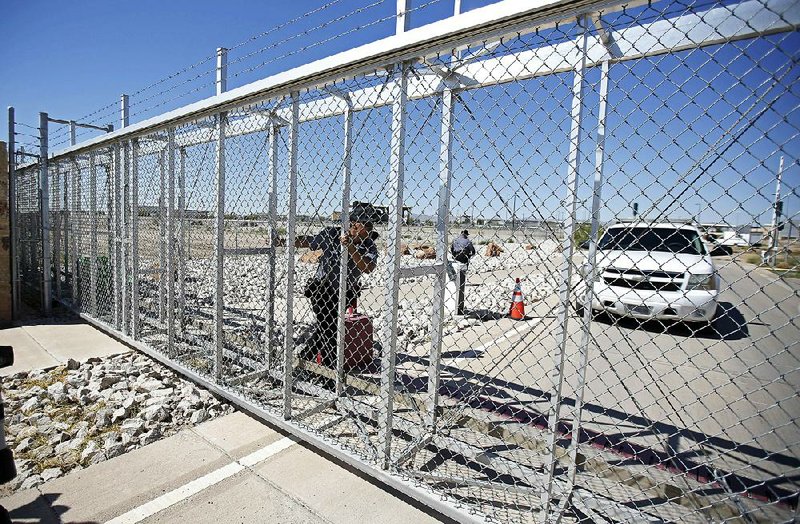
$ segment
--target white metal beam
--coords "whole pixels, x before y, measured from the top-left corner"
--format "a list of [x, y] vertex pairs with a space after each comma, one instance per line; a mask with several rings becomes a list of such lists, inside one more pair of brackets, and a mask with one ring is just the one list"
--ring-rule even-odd
[[[599, 34], [589, 34], [587, 44], [587, 68], [602, 66], [604, 61], [615, 63], [707, 46], [778, 32], [793, 30], [800, 25], [800, 13], [795, 0], [749, 0], [740, 4], [719, 7], [615, 31], [607, 29]], [[578, 58], [578, 45], [575, 39], [464, 64], [455, 71], [463, 90], [473, 89], [571, 71]], [[334, 94], [299, 104], [299, 123], [342, 115], [348, 110], [348, 103], [340, 96]], [[357, 111], [391, 105], [391, 92], [376, 85], [350, 92], [351, 110]], [[428, 74], [408, 77], [409, 101], [434, 96], [445, 88], [440, 71], [432, 71]], [[272, 115], [259, 113], [231, 121], [226, 131], [228, 137], [269, 130]], [[215, 133], [204, 129], [186, 132], [175, 136], [178, 147], [186, 147], [216, 140]], [[163, 148], [163, 144], [149, 142], [142, 145], [141, 155], [152, 154]], [[291, 117], [289, 107], [276, 112], [276, 116], [288, 121]], [[607, 45], [614, 50], [616, 56], [609, 56]]]
[[[189, 120], [245, 101], [253, 101], [283, 95], [299, 86], [334, 82], [345, 75], [350, 76], [373, 69], [381, 64], [452, 48], [456, 45], [477, 41], [534, 25], [542, 26], [558, 20], [564, 20], [577, 13], [602, 10], [607, 13], [620, 6], [621, 2], [586, 2], [563, 0], [505, 0], [496, 4], [477, 9], [337, 54], [237, 88], [62, 150], [56, 156], [77, 152], [101, 144], [107, 144], [124, 136], [141, 135], [170, 123]], [[752, 0], [734, 5], [728, 5], [613, 32], [612, 37], [624, 56], [618, 60], [624, 60], [751, 37], [766, 33], [790, 30], [800, 25], [800, 13], [794, 0]], [[599, 61], [590, 58], [589, 67], [599, 65]]]

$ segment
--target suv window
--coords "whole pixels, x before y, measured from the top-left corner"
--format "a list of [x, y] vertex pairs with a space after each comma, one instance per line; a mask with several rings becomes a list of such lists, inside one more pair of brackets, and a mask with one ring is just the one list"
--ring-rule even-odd
[[609, 228], [600, 241], [599, 250], [613, 250], [654, 251], [701, 255], [705, 253], [701, 238], [697, 232], [689, 229], [658, 228], [642, 227]]

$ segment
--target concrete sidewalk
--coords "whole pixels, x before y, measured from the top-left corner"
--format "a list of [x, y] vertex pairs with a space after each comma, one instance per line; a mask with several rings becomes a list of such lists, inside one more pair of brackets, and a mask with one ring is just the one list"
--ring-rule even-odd
[[9, 511], [13, 522], [105, 522], [138, 508], [136, 514], [127, 522], [261, 522], [344, 523], [380, 521], [384, 523], [432, 523], [440, 520], [301, 445], [296, 443], [256, 464], [187, 496], [165, 503], [147, 504], [167, 493], [184, 487], [204, 477], [212, 477], [221, 469], [255, 451], [281, 440], [286, 436], [239, 412], [182, 431], [145, 447], [46, 483], [37, 488], [21, 491], [0, 500]]
[[[172, 436], [115, 458], [68, 474], [31, 489], [19, 491], [0, 499], [14, 522], [104, 522], [120, 517], [118, 522], [262, 522], [343, 523], [380, 521], [385, 524], [410, 522], [423, 523], [444, 522], [440, 518], [401, 496], [393, 493], [321, 455], [244, 413], [238, 412], [186, 429]], [[7, 374], [24, 369], [53, 366], [72, 358], [77, 360], [123, 352], [128, 348], [86, 324], [30, 325], [0, 331], [0, 344], [13, 345], [18, 364], [3, 371]]]
[[103, 357], [130, 351], [129, 347], [106, 335], [89, 324], [78, 321], [66, 322], [62, 319], [52, 324], [41, 323], [24, 325], [0, 330], [0, 345], [13, 345], [15, 362], [11, 367], [0, 369], [0, 376], [14, 374], [21, 371], [54, 367], [65, 363], [69, 358], [80, 361], [95, 357]]

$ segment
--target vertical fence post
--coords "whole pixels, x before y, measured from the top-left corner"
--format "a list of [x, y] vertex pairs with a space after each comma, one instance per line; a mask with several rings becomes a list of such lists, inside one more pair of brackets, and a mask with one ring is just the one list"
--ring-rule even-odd
[[55, 171], [53, 179], [53, 198], [52, 202], [53, 208], [52, 223], [53, 255], [54, 293], [56, 300], [61, 301], [62, 297], [61, 282], [63, 256], [62, 255], [62, 244], [63, 209], [62, 190], [61, 183], [62, 175], [60, 162], [55, 162]]
[[215, 375], [217, 380], [221, 380], [223, 369], [224, 335], [223, 327], [224, 317], [224, 224], [225, 202], [225, 140], [227, 117], [226, 111], [218, 114], [218, 132], [216, 146], [216, 205], [215, 228], [215, 257], [216, 271], [214, 301], [215, 305], [214, 318]]
[[267, 290], [268, 294], [265, 333], [267, 349], [267, 369], [273, 370], [276, 363], [275, 332], [275, 312], [276, 262], [278, 239], [277, 193], [278, 187], [278, 140], [279, 126], [273, 121], [270, 126], [269, 137], [269, 163], [270, 189], [268, 209], [270, 237], [270, 246], [268, 254], [267, 277]]
[[592, 194], [591, 227], [589, 242], [589, 248], [584, 276], [586, 287], [583, 299], [583, 313], [577, 377], [575, 411], [573, 418], [568, 479], [568, 484], [571, 488], [574, 484], [577, 468], [577, 456], [581, 430], [583, 403], [589, 357], [589, 349], [592, 314], [593, 286], [597, 277], [596, 264], [597, 244], [599, 229], [599, 217], [601, 193], [603, 181], [604, 163], [605, 132], [607, 111], [609, 60], [604, 60], [601, 66], [599, 96], [597, 139], [595, 151], [595, 167]]
[[283, 415], [285, 419], [291, 418], [292, 410], [291, 402], [292, 398], [292, 379], [294, 352], [293, 327], [293, 299], [295, 280], [295, 228], [297, 196], [297, 184], [298, 168], [297, 164], [298, 146], [299, 94], [294, 91], [291, 95], [291, 119], [289, 125], [289, 152], [288, 156], [289, 164], [289, 193], [287, 219], [286, 274], [286, 313], [284, 363], [284, 396]]
[[[114, 176], [113, 172], [114, 164], [114, 146], [112, 145], [107, 150], [110, 160], [103, 164], [106, 175], [105, 181], [106, 213], [107, 251], [106, 251], [109, 275], [111, 286], [110, 291], [113, 296], [113, 292], [115, 281], [115, 273], [114, 256], [115, 252], [114, 233], [115, 233], [113, 220], [114, 216]], [[115, 311], [114, 304], [114, 296], [105, 298], [111, 301], [109, 307], [112, 314], [112, 324], [115, 324], [113, 316]]]
[[[225, 138], [227, 118], [227, 112], [221, 112], [218, 116], [218, 130], [216, 149], [216, 209], [215, 232], [215, 259], [216, 267], [214, 325], [215, 362], [214, 367], [217, 380], [222, 379], [224, 346], [224, 333], [223, 329], [224, 315], [224, 217], [225, 209]], [[221, 94], [227, 90], [227, 49], [221, 47], [216, 49], [216, 94]]]
[[[439, 395], [441, 350], [447, 277], [448, 225], [452, 174], [454, 95], [453, 90], [448, 87], [442, 92], [442, 117], [440, 134], [438, 209], [436, 227], [437, 238], [436, 251], [438, 267], [434, 287], [433, 309], [431, 331], [431, 343], [428, 375], [427, 422], [430, 431], [435, 430]], [[461, 272], [456, 272], [458, 278]], [[460, 284], [456, 283], [457, 290]]]
[[[121, 152], [121, 194], [119, 226], [120, 238], [120, 289], [121, 331], [126, 334], [130, 333], [129, 315], [130, 307], [129, 285], [130, 245], [130, 236], [129, 232], [130, 216], [129, 210], [130, 202], [130, 142], [126, 141], [119, 144]], [[123, 129], [129, 125], [129, 96], [123, 93], [120, 97], [120, 125]]]
[[[70, 273], [69, 269], [71, 257], [69, 247], [72, 214], [70, 207], [70, 198], [71, 176], [72, 170], [67, 167], [59, 169], [63, 178], [62, 217], [63, 237], [62, 235], [63, 245], [63, 265], [64, 283], [65, 287]], [[59, 162], [60, 167], [63, 162]]]
[[90, 233], [90, 255], [89, 266], [90, 292], [89, 306], [90, 314], [97, 318], [99, 315], [97, 301], [97, 267], [98, 245], [97, 186], [97, 176], [96, 151], [93, 150], [89, 152], [89, 177]]
[[220, 47], [216, 51], [216, 94], [218, 95], [227, 91], [227, 55], [228, 49]]
[[568, 331], [567, 326], [569, 315], [573, 249], [578, 193], [578, 181], [580, 154], [580, 142], [583, 108], [584, 79], [587, 47], [587, 18], [583, 16], [577, 20], [582, 29], [582, 36], [579, 40], [578, 61], [574, 68], [569, 151], [567, 162], [567, 196], [565, 202], [568, 206], [562, 252], [561, 278], [559, 290], [559, 303], [554, 337], [559, 346], [553, 355], [554, 368], [551, 376], [553, 389], [548, 414], [547, 457], [545, 465], [546, 471], [546, 485], [542, 495], [542, 513], [547, 521], [550, 517], [550, 510], [554, 495], [554, 480], [557, 455], [559, 423], [565, 372]]
[[16, 171], [15, 108], [10, 106], [8, 108], [8, 160], [9, 182], [9, 204], [10, 212], [9, 217], [11, 253], [11, 265], [12, 319], [16, 321], [19, 317], [19, 268], [18, 259], [20, 252], [18, 244], [19, 240], [17, 228], [18, 226], [18, 211], [16, 203], [17, 199], [16, 180]]
[[185, 284], [186, 276], [186, 232], [185, 171], [187, 154], [184, 147], [179, 147], [178, 191], [177, 214], [179, 232], [177, 236], [177, 255], [178, 259], [177, 274], [177, 278], [179, 287], [178, 292], [178, 322], [179, 328], [182, 333], [185, 325], [185, 298], [186, 288]]
[[76, 123], [74, 120], [70, 120], [69, 123], [69, 127], [70, 145], [72, 146], [76, 145]]
[[138, 191], [138, 171], [139, 141], [135, 137], [131, 142], [131, 205], [132, 209], [131, 214], [131, 293], [132, 297], [131, 314], [131, 335], [134, 340], [138, 340], [139, 334], [140, 317], [139, 298], [139, 249], [138, 238], [139, 216]]
[[122, 128], [129, 126], [129, 96], [126, 94], [122, 94], [120, 97], [120, 124]]
[[129, 301], [129, 243], [130, 239], [129, 234], [129, 208], [130, 204], [129, 191], [130, 164], [129, 141], [124, 141], [119, 144], [121, 156], [121, 191], [120, 214], [120, 285], [121, 332], [129, 335], [129, 312], [130, 308]]
[[174, 224], [175, 175], [175, 127], [169, 127], [167, 133], [167, 152], [168, 172], [166, 216], [167, 246], [166, 269], [167, 291], [167, 300], [166, 304], [167, 314], [167, 353], [173, 357], [176, 355], [175, 346], [175, 273]]
[[158, 201], [159, 241], [159, 274], [160, 276], [158, 286], [158, 312], [159, 322], [162, 326], [166, 320], [165, 301], [166, 297], [165, 280], [167, 276], [165, 272], [166, 262], [166, 244], [167, 240], [166, 235], [165, 212], [166, 172], [167, 167], [166, 150], [162, 149], [159, 154], [159, 194]]
[[403, 197], [407, 84], [406, 64], [399, 64], [395, 72], [396, 76], [392, 88], [392, 123], [389, 185], [390, 189], [388, 234], [387, 239], [386, 284], [385, 314], [382, 338], [383, 349], [381, 357], [381, 412], [382, 418], [379, 425], [379, 454], [381, 465], [384, 469], [388, 469], [391, 459], [391, 444], [393, 424], [393, 409], [397, 340], [397, 307], [399, 292], [400, 243], [401, 237]]
[[[347, 305], [347, 277], [349, 256], [347, 247], [342, 245], [340, 257], [340, 275], [339, 286], [337, 355], [336, 394], [340, 397], [344, 391], [345, 322], [345, 317]], [[343, 233], [349, 229], [349, 217], [351, 182], [352, 144], [352, 104], [348, 96], [345, 100], [347, 104], [344, 115], [344, 136], [342, 170], [341, 228]]]
[[80, 168], [77, 157], [73, 157], [71, 161], [72, 185], [71, 224], [69, 255], [72, 290], [71, 289], [72, 301], [72, 308], [76, 311], [81, 311], [80, 269], [78, 257], [78, 236], [81, 231], [80, 225], [82, 220], [81, 203], [81, 191]]
[[41, 226], [40, 230], [42, 251], [42, 314], [48, 317], [51, 313], [51, 282], [52, 276], [50, 211], [49, 206], [49, 188], [48, 131], [49, 121], [47, 112], [40, 112], [39, 125], [40, 136], [39, 141], [39, 168], [40, 216]]
[[409, 0], [397, 0], [396, 5], [396, 34], [400, 34], [408, 30], [409, 26], [408, 7], [409, 9]]
[[121, 247], [122, 227], [121, 212], [122, 208], [121, 201], [122, 172], [120, 144], [116, 143], [112, 145], [113, 165], [113, 195], [109, 195], [110, 205], [112, 212], [111, 226], [109, 233], [113, 240], [113, 254], [111, 254], [113, 277], [112, 297], [113, 313], [113, 325], [118, 330], [122, 331], [122, 251]]

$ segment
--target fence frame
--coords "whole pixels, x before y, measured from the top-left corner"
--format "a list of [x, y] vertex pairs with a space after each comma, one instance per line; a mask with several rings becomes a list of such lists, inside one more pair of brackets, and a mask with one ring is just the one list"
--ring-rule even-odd
[[[91, 225], [91, 260], [97, 262], [97, 158], [106, 170], [110, 256], [113, 260], [113, 299], [110, 323], [98, 318], [96, 270], [90, 271], [90, 314], [80, 313], [82, 318], [167, 365], [247, 411], [290, 432], [323, 451], [459, 521], [479, 521], [475, 516], [437, 495], [389, 472], [393, 466], [392, 443], [394, 409], [398, 289], [403, 270], [400, 266], [400, 234], [403, 222], [403, 196], [406, 114], [411, 82], [407, 73], [410, 61], [424, 54], [457, 47], [481, 38], [491, 40], [525, 30], [535, 22], [540, 28], [575, 15], [581, 19], [582, 35], [568, 45], [579, 44], [566, 63], [530, 75], [574, 71], [572, 97], [566, 233], [571, 239], [576, 225], [577, 184], [585, 70], [601, 67], [601, 101], [595, 162], [588, 273], [593, 280], [603, 174], [603, 157], [609, 64], [662, 52], [619, 49], [592, 14], [621, 4], [640, 5], [645, 1], [624, 1], [507, 0], [413, 30], [400, 29], [396, 35], [229, 91], [225, 90], [226, 51], [218, 49], [217, 95], [130, 126], [125, 108], [120, 129], [49, 155], [47, 139], [48, 116], [41, 112], [39, 164], [42, 259], [42, 311], [50, 314], [53, 263], [50, 243], [49, 162], [88, 152]], [[359, 74], [387, 64], [395, 64], [389, 97], [382, 99], [379, 94], [371, 107], [391, 106], [389, 250], [385, 265], [387, 310], [382, 338], [388, 342], [382, 355], [380, 440], [378, 454], [381, 471], [342, 447], [291, 423], [294, 343], [292, 335], [298, 163], [298, 127], [305, 109], [300, 102], [300, 90]], [[282, 379], [284, 400], [282, 416], [276, 416], [243, 399], [221, 384], [224, 352], [223, 313], [225, 175], [225, 142], [235, 126], [228, 122], [228, 111], [244, 104], [287, 97], [289, 107], [278, 110], [249, 132], [268, 130], [271, 188], [269, 203], [271, 250], [269, 276], [270, 294], [274, 296], [277, 199], [277, 135], [282, 126], [288, 130], [287, 305]], [[216, 276], [214, 295], [215, 383], [170, 359], [175, 333], [175, 271], [184, 274], [184, 249], [185, 148], [193, 139], [190, 133], [180, 136], [175, 129], [183, 123], [216, 114], [214, 255]], [[136, 340], [140, 331], [138, 265], [138, 159], [145, 154], [157, 154], [160, 178], [159, 204], [161, 220], [159, 319], [167, 324], [167, 357]], [[439, 93], [443, 108], [440, 136], [436, 279], [427, 404], [437, 406], [445, 285], [445, 256], [451, 182], [453, 112], [459, 91], [492, 83], [465, 72], [458, 73], [465, 80], [413, 92], [418, 97]], [[554, 391], [549, 412], [548, 463], [541, 496], [544, 516], [550, 519], [551, 507], [559, 489], [573, 491], [575, 455], [565, 484], [557, 480], [554, 472], [565, 361], [566, 333], [571, 287], [573, 242], [564, 242], [558, 313], [559, 353], [553, 355]], [[800, 14], [790, 12], [791, 0], [765, 0], [779, 12], [789, 13], [779, 28], [755, 18], [749, 29], [725, 33], [717, 27], [690, 46], [699, 47], [787, 30], [800, 24]], [[353, 110], [357, 110], [350, 98], [332, 92], [343, 104], [332, 104], [328, 114], [344, 114], [342, 210], [349, 206]], [[64, 237], [64, 256], [73, 268], [72, 301], [75, 306], [79, 263], [75, 246], [77, 213], [68, 217], [66, 204], [57, 220], [70, 221], [69, 248]], [[68, 200], [70, 175], [73, 202], [80, 202], [79, 168], [76, 164], [59, 175], [64, 177], [64, 203]], [[336, 395], [343, 395], [344, 374], [341, 366], [344, 342], [341, 335], [337, 343]], [[156, 130], [166, 130], [166, 141], [156, 146], [138, 143], [142, 136]], [[339, 334], [343, 333], [345, 272], [340, 271]], [[273, 355], [272, 310], [267, 314], [266, 347]], [[582, 298], [584, 329], [590, 318], [590, 290]], [[584, 376], [579, 376], [576, 424], [579, 430]], [[56, 256], [55, 289], [60, 298], [62, 257]], [[659, 45], [670, 52], [691, 44], [667, 39]], [[436, 409], [429, 409], [426, 431], [436, 431]], [[586, 335], [580, 342], [582, 362], [587, 358], [589, 341]], [[173, 235], [179, 223], [177, 269]], [[176, 166], [180, 213], [175, 214]], [[600, 37], [588, 36], [590, 22], [601, 32]], [[571, 454], [577, 449], [577, 430], [573, 430]], [[764, 4], [751, 0], [734, 7]], [[451, 83], [454, 71], [441, 71]], [[570, 502], [574, 503], [588, 497], [584, 492]], [[346, 213], [342, 213], [342, 227], [348, 227]], [[15, 158], [8, 164], [13, 178]], [[96, 151], [109, 146], [110, 154]], [[600, 55], [595, 40], [602, 42]], [[61, 246], [56, 236], [56, 254]], [[343, 251], [342, 270], [347, 264]], [[17, 234], [12, 226], [12, 243]]]

